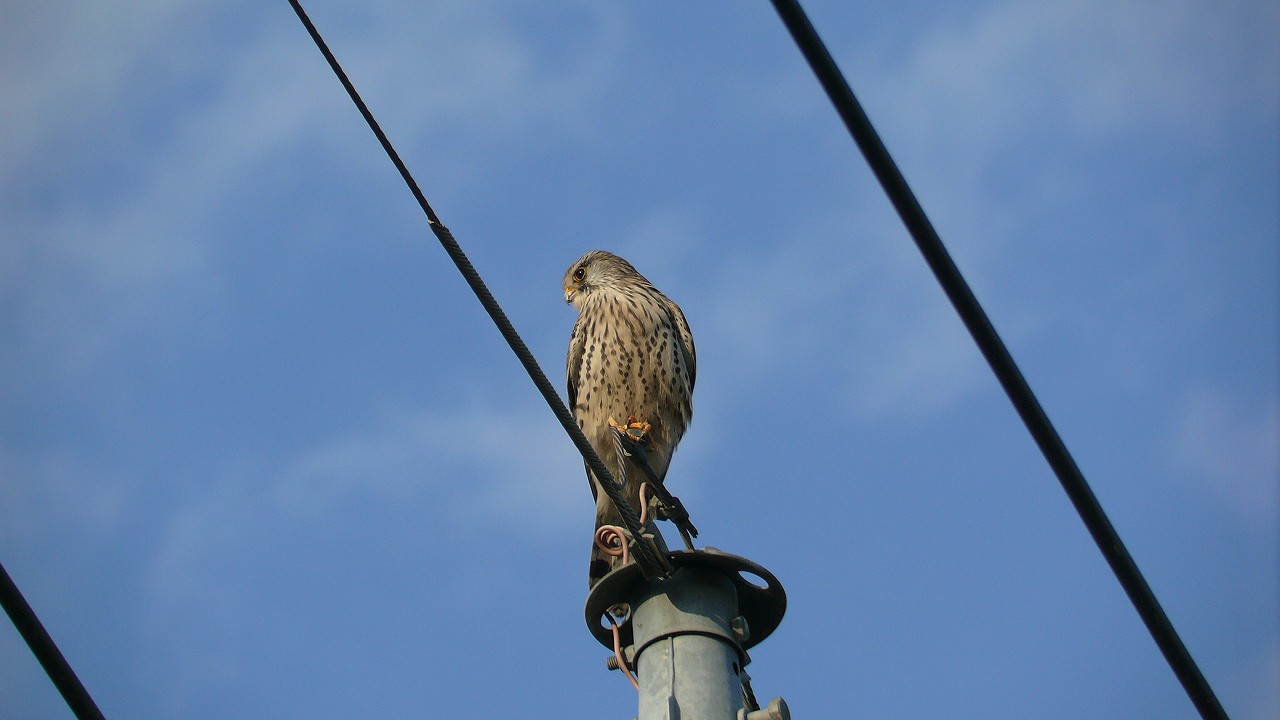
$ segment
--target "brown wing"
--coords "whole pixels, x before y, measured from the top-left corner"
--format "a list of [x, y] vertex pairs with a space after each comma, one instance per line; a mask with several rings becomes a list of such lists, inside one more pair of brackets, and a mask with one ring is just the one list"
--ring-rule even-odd
[[575, 411], [579, 380], [578, 375], [581, 370], [581, 363], [585, 347], [585, 334], [583, 330], [584, 324], [581, 315], [573, 326], [570, 338], [566, 362], [566, 376], [568, 407], [571, 412]]
[[[580, 381], [579, 376], [583, 354], [585, 350], [585, 333], [583, 320], [581, 314], [572, 329], [566, 363], [566, 378], [568, 407], [571, 413], [576, 417], [576, 402]], [[598, 491], [589, 468], [584, 461], [584, 467], [594, 501]]]
[[666, 305], [674, 318], [681, 342], [681, 349], [684, 361], [689, 373], [689, 392], [693, 393], [696, 375], [696, 352], [691, 332], [682, 311], [676, 303], [663, 296]]

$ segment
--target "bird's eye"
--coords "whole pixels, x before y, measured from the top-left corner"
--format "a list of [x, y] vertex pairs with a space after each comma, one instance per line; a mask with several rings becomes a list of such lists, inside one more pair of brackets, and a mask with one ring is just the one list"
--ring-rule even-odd
[[586, 272], [586, 266], [580, 266], [574, 271], [573, 276], [574, 280], [579, 282], [583, 280], [585, 276]]

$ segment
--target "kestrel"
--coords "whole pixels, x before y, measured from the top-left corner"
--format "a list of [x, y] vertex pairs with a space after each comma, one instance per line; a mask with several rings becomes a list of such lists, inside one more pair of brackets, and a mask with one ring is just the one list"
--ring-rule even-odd
[[[578, 425], [619, 484], [632, 507], [640, 512], [639, 486], [647, 477], [623, 455], [614, 429], [642, 438], [650, 467], [659, 480], [665, 476], [673, 453], [691, 420], [696, 364], [692, 335], [681, 309], [634, 269], [626, 260], [605, 251], [589, 251], [566, 270], [563, 280], [566, 301], [580, 310], [570, 338], [567, 362], [568, 401]], [[596, 503], [596, 525], [621, 525], [621, 516], [588, 468], [587, 474]], [[605, 554], [593, 543], [588, 584], [594, 584], [622, 560]]]

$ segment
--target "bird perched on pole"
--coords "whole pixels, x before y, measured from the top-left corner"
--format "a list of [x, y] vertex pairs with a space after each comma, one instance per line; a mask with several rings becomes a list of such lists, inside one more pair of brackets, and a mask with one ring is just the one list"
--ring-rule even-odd
[[[640, 486], [647, 478], [628, 459], [622, 439], [642, 447], [650, 469], [660, 482], [665, 476], [672, 456], [691, 420], [696, 364], [693, 339], [682, 310], [623, 259], [605, 251], [589, 251], [569, 267], [563, 278], [565, 300], [580, 311], [572, 331], [567, 358], [568, 404], [584, 434], [623, 490], [623, 495], [637, 511], [645, 504], [639, 497]], [[622, 518], [588, 467], [587, 474], [596, 503], [596, 527], [620, 524]], [[610, 555], [593, 543], [588, 581], [591, 586], [623, 560]]]

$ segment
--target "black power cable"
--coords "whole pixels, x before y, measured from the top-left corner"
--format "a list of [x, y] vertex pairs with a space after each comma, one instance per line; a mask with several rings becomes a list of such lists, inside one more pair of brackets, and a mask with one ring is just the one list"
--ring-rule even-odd
[[483, 280], [448, 229], [442, 224], [407, 168], [323, 39], [297, 0], [289, 0], [298, 17], [402, 177], [425, 214], [431, 229], [507, 342], [600, 483], [605, 492], [614, 503], [634, 539], [637, 561], [645, 570], [646, 576], [662, 576], [668, 574], [670, 567], [665, 558], [643, 537], [647, 532], [639, 517], [623, 496], [611, 474], [592, 446]]
[[0, 565], [0, 603], [21, 635], [78, 720], [105, 720], [103, 715], [74, 671], [2, 565]]
[[1228, 717], [1097, 500], [1089, 485], [939, 237], [848, 84], [797, 0], [770, 0], [838, 112], [934, 274], [1000, 382], [1155, 641], [1202, 717], [1224, 720]]

